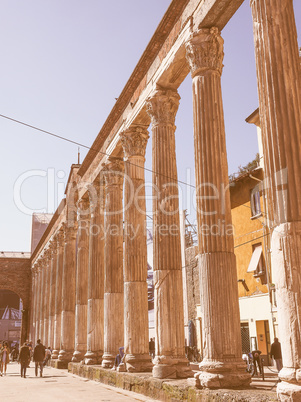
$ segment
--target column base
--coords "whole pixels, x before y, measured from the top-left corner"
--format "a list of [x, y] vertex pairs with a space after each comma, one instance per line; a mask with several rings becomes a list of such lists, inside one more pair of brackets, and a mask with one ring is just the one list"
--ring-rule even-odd
[[277, 384], [277, 396], [279, 401], [285, 402], [289, 401], [290, 402], [297, 402], [301, 401], [301, 384], [297, 384], [289, 383], [284, 381]]
[[251, 381], [251, 374], [246, 372], [246, 365], [242, 360], [238, 359], [238, 360], [230, 362], [213, 361], [207, 360], [203, 360], [199, 365], [200, 371], [194, 375], [195, 381], [195, 386], [198, 388], [220, 388], [237, 388], [244, 387], [249, 385]]
[[135, 373], [136, 372], [152, 372], [153, 366], [150, 354], [140, 355], [127, 354], [125, 357], [125, 361], [126, 371], [129, 372]]
[[88, 351], [84, 356], [84, 364], [89, 365], [94, 365], [101, 364], [102, 362], [102, 354], [104, 354], [100, 351], [98, 352]]
[[54, 349], [52, 352], [51, 359], [53, 360], [58, 359], [59, 351], [60, 350]]
[[73, 354], [73, 350], [69, 351], [61, 350], [59, 351], [58, 360], [65, 362], [70, 362], [72, 360]]
[[79, 363], [83, 361], [84, 357], [84, 352], [78, 351], [74, 351], [71, 361], [73, 362], [77, 362]]
[[175, 358], [168, 356], [156, 356], [154, 360], [154, 366], [152, 371], [153, 377], [161, 379], [170, 378], [176, 379], [177, 378], [184, 378], [193, 377], [193, 372], [190, 367], [188, 360], [184, 357]]
[[103, 368], [112, 368], [114, 366], [115, 358], [117, 356], [113, 356], [113, 355], [108, 353], [104, 353], [103, 357], [102, 358], [102, 364], [101, 364]]
[[279, 377], [281, 381], [277, 386], [277, 396], [280, 401], [301, 401], [301, 369], [288, 368], [284, 367], [279, 373]]

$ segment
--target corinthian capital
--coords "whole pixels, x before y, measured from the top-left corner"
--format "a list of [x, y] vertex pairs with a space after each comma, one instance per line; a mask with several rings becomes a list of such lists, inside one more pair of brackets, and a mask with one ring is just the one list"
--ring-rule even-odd
[[127, 159], [133, 156], [140, 156], [144, 157], [149, 136], [149, 134], [146, 126], [140, 125], [133, 125], [128, 129], [123, 132], [120, 137], [124, 152], [125, 158]]
[[171, 90], [162, 90], [160, 89], [155, 91], [154, 95], [147, 99], [146, 104], [147, 111], [151, 118], [153, 126], [164, 125], [170, 125], [174, 126], [175, 119], [179, 104], [180, 97], [177, 91]]
[[209, 70], [217, 71], [220, 75], [222, 73], [224, 52], [223, 51], [223, 44], [224, 42], [216, 26], [211, 28], [205, 28], [193, 33], [186, 43], [186, 57], [190, 66], [191, 73], [193, 77]]
[[104, 164], [103, 163], [103, 168], [102, 170], [105, 180], [106, 187], [115, 185], [122, 186], [123, 184], [124, 177], [123, 172], [123, 162], [121, 158], [110, 157], [108, 162]]

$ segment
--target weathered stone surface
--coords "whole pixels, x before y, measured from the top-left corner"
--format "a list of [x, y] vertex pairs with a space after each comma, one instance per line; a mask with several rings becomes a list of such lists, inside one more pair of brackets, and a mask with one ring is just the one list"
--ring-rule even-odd
[[121, 160], [111, 158], [105, 166], [103, 170], [105, 179], [105, 209], [106, 213], [105, 220], [105, 271], [104, 294], [104, 351], [102, 363], [102, 367], [112, 367], [116, 356], [119, 351], [119, 347], [124, 346], [124, 300], [123, 277], [123, 207], [122, 203], [123, 169], [123, 164]]
[[221, 231], [217, 234], [211, 230], [223, 223], [227, 229], [232, 227], [226, 148], [223, 109], [221, 89], [221, 76], [223, 64], [223, 41], [216, 26], [200, 30], [192, 34], [186, 46], [188, 60], [193, 80], [193, 101], [195, 156], [198, 235], [200, 282], [200, 299], [203, 328], [204, 358], [200, 365], [200, 371], [197, 382], [197, 386], [210, 388], [233, 387], [250, 384], [251, 377], [245, 371], [241, 357], [241, 341], [235, 254], [234, 256], [233, 232]]
[[100, 364], [102, 359], [104, 338], [104, 250], [104, 234], [102, 229], [104, 225], [104, 179], [102, 178], [93, 183], [93, 196], [90, 194], [91, 215], [90, 237], [89, 250], [88, 280], [88, 294], [87, 327], [87, 351], [85, 355], [85, 364]]
[[90, 225], [90, 206], [88, 197], [79, 200], [78, 223], [78, 243], [77, 258], [76, 281], [75, 308], [75, 343], [72, 361], [79, 362], [83, 360], [87, 345], [87, 314], [88, 292], [88, 275], [89, 253]]
[[186, 401], [197, 402], [201, 401], [248, 402], [268, 402], [277, 401], [276, 393], [268, 391], [251, 389], [241, 390], [230, 390], [226, 389], [216, 390], [211, 390], [207, 389], [201, 390], [197, 389], [193, 384], [189, 385], [187, 382], [194, 379], [181, 380], [163, 379], [152, 378], [151, 374], [145, 373], [122, 373], [104, 369], [99, 366], [87, 366], [74, 363], [69, 363], [68, 367], [68, 371], [72, 373], [89, 379], [98, 381], [102, 383], [139, 393], [154, 399], [169, 401]]
[[176, 91], [159, 89], [147, 100], [147, 110], [152, 120], [153, 148], [153, 182], [154, 186], [153, 219], [153, 236], [154, 252], [153, 259], [155, 298], [155, 320], [156, 336], [155, 340], [156, 356], [154, 361], [153, 376], [157, 378], [181, 378], [193, 376], [188, 366], [184, 351], [184, 326], [183, 293], [180, 235], [179, 211], [175, 146], [175, 117], [178, 109], [180, 97]]
[[125, 334], [124, 339], [126, 370], [130, 372], [143, 372], [152, 370], [152, 365], [151, 358], [149, 354], [148, 333], [148, 303], [147, 274], [147, 255], [145, 201], [144, 168], [146, 147], [149, 136], [146, 127], [142, 126], [134, 126], [124, 132], [121, 139], [124, 151], [125, 163], [125, 188], [124, 193], [125, 215], [125, 237], [124, 278], [124, 326]]
[[63, 362], [70, 362], [74, 351], [75, 315], [75, 292], [76, 270], [76, 248], [77, 226], [76, 222], [67, 222], [63, 225], [64, 233], [64, 254], [62, 280], [62, 302], [61, 325], [61, 350], [60, 348], [58, 359]]
[[273, 275], [275, 279], [279, 327], [279, 335], [282, 346], [283, 368], [278, 376], [285, 382], [279, 383], [277, 389], [280, 400], [301, 400], [301, 382], [297, 371], [301, 369], [301, 259], [301, 200], [300, 196], [301, 188], [301, 90], [300, 62], [294, 13], [292, 0], [251, 0], [251, 7], [252, 11], [259, 100], [260, 123], [262, 131], [265, 172], [265, 191], [267, 196], [268, 216], [268, 225], [272, 230], [271, 255]]

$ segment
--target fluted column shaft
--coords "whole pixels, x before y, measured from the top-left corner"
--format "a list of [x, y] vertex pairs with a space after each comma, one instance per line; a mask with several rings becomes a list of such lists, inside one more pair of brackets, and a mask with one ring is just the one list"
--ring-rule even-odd
[[43, 294], [44, 300], [44, 338], [43, 342], [46, 347], [50, 346], [49, 345], [48, 343], [49, 341], [48, 337], [49, 325], [49, 294], [50, 280], [51, 258], [51, 253], [50, 249], [47, 249], [46, 252], [45, 273], [45, 279], [44, 296]]
[[57, 247], [56, 242], [52, 241], [51, 246], [50, 267], [50, 271], [49, 294], [49, 313], [48, 346], [52, 347], [53, 349], [54, 341], [54, 330], [55, 308], [55, 295], [56, 273], [56, 266], [55, 262], [57, 253]]
[[193, 82], [194, 149], [195, 153], [196, 190], [199, 253], [198, 258], [200, 277], [200, 291], [203, 326], [204, 358], [199, 367], [201, 371], [197, 378], [197, 385], [209, 387], [234, 387], [250, 383], [250, 375], [245, 372], [245, 366], [241, 358], [242, 354], [236, 266], [234, 251], [229, 188], [223, 109], [221, 87], [221, 76], [223, 64], [223, 40], [220, 35], [217, 28], [201, 30], [192, 34], [186, 45], [187, 58], [190, 66]]
[[187, 365], [184, 348], [184, 321], [182, 275], [179, 215], [179, 209], [175, 144], [175, 117], [178, 109], [180, 97], [176, 91], [168, 90], [157, 90], [147, 102], [147, 110], [152, 120], [153, 162], [153, 248], [155, 300], [155, 323], [156, 337], [155, 341], [156, 355], [154, 362], [153, 376], [159, 378], [189, 377], [192, 373]]
[[39, 317], [40, 321], [39, 330], [39, 337], [42, 343], [44, 343], [44, 326], [45, 306], [45, 300], [44, 296], [45, 288], [45, 256], [41, 256], [41, 266], [40, 287], [40, 293], [39, 304], [40, 312]]
[[37, 263], [36, 279], [37, 287], [36, 285], [36, 290], [35, 309], [35, 313], [36, 311], [35, 318], [35, 323], [36, 321], [35, 330], [35, 344], [40, 337], [40, 319], [39, 319], [41, 311], [40, 308], [40, 300], [41, 280], [41, 271], [40, 262]]
[[277, 388], [279, 398], [284, 401], [288, 397], [301, 398], [301, 210], [301, 84], [301, 76], [296, 27], [292, 0], [251, 0], [251, 6], [252, 12], [259, 100], [260, 122], [262, 131], [265, 172], [265, 192], [267, 196], [269, 227], [273, 230], [271, 245], [271, 259], [276, 290], [279, 327], [279, 337], [281, 342], [284, 367], [279, 375], [282, 381]]
[[36, 312], [35, 308], [36, 294], [37, 289], [36, 288], [37, 285], [36, 280], [36, 266], [33, 266], [31, 271], [32, 273], [32, 277], [31, 275], [32, 281], [31, 300], [31, 306], [30, 325], [30, 340], [34, 342], [35, 342], [35, 324], [36, 326], [35, 320]]
[[93, 190], [90, 195], [91, 217], [89, 254], [88, 275], [88, 300], [87, 323], [87, 351], [85, 355], [85, 364], [100, 364], [102, 360], [104, 335], [104, 181], [102, 177], [100, 182], [93, 183]]
[[111, 158], [103, 169], [105, 180], [105, 272], [104, 295], [104, 351], [102, 363], [103, 367], [109, 368], [113, 366], [116, 355], [119, 351], [118, 348], [124, 346], [124, 309], [123, 272], [123, 207], [122, 203], [123, 187], [123, 174], [122, 163], [120, 160]]
[[124, 274], [124, 342], [126, 358], [126, 370], [130, 372], [144, 372], [152, 370], [152, 365], [151, 358], [149, 354], [148, 329], [148, 299], [147, 276], [147, 250], [146, 227], [145, 187], [144, 170], [146, 145], [149, 137], [147, 127], [143, 126], [133, 126], [125, 131], [121, 137], [124, 152], [125, 162], [125, 187], [124, 191], [125, 219], [124, 235], [125, 241]]
[[79, 201], [78, 220], [78, 242], [77, 265], [76, 279], [75, 322], [75, 343], [72, 361], [79, 362], [83, 360], [87, 344], [87, 313], [88, 291], [88, 275], [89, 253], [90, 223], [90, 212], [89, 201], [86, 197]]
[[63, 232], [60, 228], [55, 238], [57, 243], [56, 269], [55, 286], [55, 299], [54, 328], [54, 342], [53, 346], [52, 359], [58, 359], [59, 349], [60, 351], [61, 331], [61, 320], [62, 298], [62, 277], [64, 250], [64, 245], [63, 241], [64, 237]]
[[76, 248], [77, 224], [73, 222], [72, 223], [67, 221], [64, 227], [64, 257], [63, 262], [62, 285], [62, 302], [61, 325], [61, 349], [59, 353], [58, 360], [65, 362], [70, 362], [73, 356], [75, 341], [75, 299], [76, 277], [76, 267], [77, 263], [76, 258]]

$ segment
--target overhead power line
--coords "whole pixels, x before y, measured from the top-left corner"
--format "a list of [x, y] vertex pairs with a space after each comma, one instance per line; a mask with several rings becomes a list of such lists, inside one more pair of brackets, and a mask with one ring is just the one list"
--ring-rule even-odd
[[[89, 150], [93, 150], [98, 153], [108, 157], [112, 156], [105, 152], [98, 150], [94, 148], [81, 143], [51, 132], [18, 120], [5, 115], [0, 114], [0, 117], [14, 122], [41, 132], [56, 138], [73, 144], [84, 148]], [[178, 183], [183, 184], [187, 186], [195, 189], [196, 187], [193, 185], [180, 180], [175, 180], [175, 179], [157, 172], [151, 169], [139, 166], [131, 162], [127, 161], [125, 162], [128, 163], [128, 164], [141, 169], [148, 172], [157, 174], [157, 175], [171, 180]], [[233, 203], [239, 206], [241, 205], [249, 209], [251, 209], [251, 207], [247, 205], [243, 204], [235, 203], [236, 202]]]

